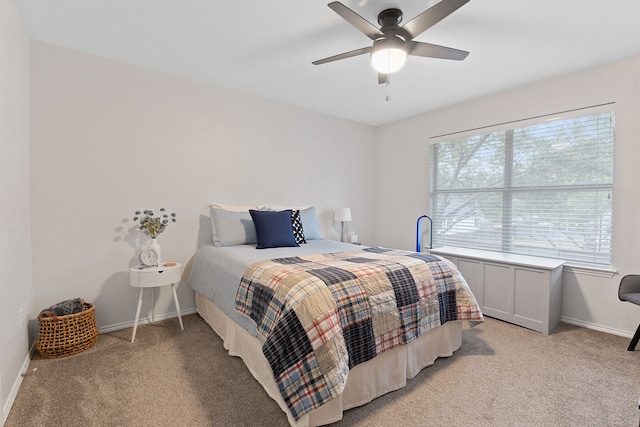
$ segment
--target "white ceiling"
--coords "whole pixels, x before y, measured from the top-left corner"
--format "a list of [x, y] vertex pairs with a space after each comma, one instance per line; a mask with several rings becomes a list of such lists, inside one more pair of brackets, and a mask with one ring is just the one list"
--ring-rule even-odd
[[[410, 57], [402, 70], [393, 75], [390, 86], [380, 85], [366, 55], [318, 66], [310, 64], [314, 60], [370, 45], [371, 41], [329, 8], [325, 0], [15, 0], [31, 39], [133, 64], [202, 82], [226, 87], [300, 107], [372, 125], [379, 125], [546, 78], [640, 54], [640, 0], [473, 0], [415, 39], [469, 51], [470, 55], [463, 62]], [[377, 26], [377, 15], [383, 8], [396, 7], [404, 12], [403, 24], [434, 4], [438, 0], [342, 0], [344, 4]]]

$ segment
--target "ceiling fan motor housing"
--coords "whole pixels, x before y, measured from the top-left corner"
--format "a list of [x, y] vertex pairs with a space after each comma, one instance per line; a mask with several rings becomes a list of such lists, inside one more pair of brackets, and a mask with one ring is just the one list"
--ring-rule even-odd
[[385, 31], [385, 26], [393, 26], [398, 27], [402, 20], [403, 15], [401, 10], [396, 8], [389, 8], [391, 9], [386, 9], [382, 11], [378, 15], [378, 22], [381, 27], [381, 31]]

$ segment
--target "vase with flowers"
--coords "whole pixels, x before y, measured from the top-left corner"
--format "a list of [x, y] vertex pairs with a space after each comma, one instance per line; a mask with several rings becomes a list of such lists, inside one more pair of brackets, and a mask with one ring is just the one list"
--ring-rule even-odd
[[[156, 266], [161, 264], [160, 255], [160, 247], [156, 240], [158, 235], [164, 231], [168, 225], [176, 221], [176, 213], [167, 213], [164, 207], [160, 209], [160, 214], [156, 216], [152, 210], [136, 211], [133, 220], [139, 223], [139, 229], [151, 237], [151, 241], [143, 252], [151, 250], [155, 256], [153, 262]], [[144, 258], [142, 263], [146, 264]]]

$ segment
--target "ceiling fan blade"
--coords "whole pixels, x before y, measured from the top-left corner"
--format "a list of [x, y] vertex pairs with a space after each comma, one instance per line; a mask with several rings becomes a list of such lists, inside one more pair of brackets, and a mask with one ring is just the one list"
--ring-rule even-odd
[[375, 40], [384, 34], [376, 27], [352, 10], [341, 3], [336, 1], [328, 4], [328, 6], [344, 19], [372, 40]]
[[389, 74], [382, 73], [378, 73], [378, 83], [381, 84], [387, 83], [387, 82], [389, 78]]
[[443, 46], [427, 43], [413, 41], [409, 43], [408, 50], [408, 55], [453, 60], [463, 60], [468, 56], [469, 52]]
[[319, 65], [331, 62], [356, 56], [369, 53], [371, 51], [371, 47], [362, 48], [347, 52], [329, 57], [319, 60], [313, 61], [312, 64], [315, 65]]
[[404, 30], [409, 34], [411, 39], [416, 37], [442, 20], [468, 2], [470, 0], [443, 0], [438, 3], [414, 18], [401, 27]]

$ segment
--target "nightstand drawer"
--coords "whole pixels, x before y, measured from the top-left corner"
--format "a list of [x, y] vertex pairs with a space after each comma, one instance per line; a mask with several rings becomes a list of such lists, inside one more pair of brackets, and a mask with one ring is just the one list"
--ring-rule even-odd
[[181, 270], [180, 265], [169, 267], [155, 267], [141, 270], [132, 268], [130, 276], [130, 285], [134, 287], [157, 287], [179, 282], [180, 280]]

